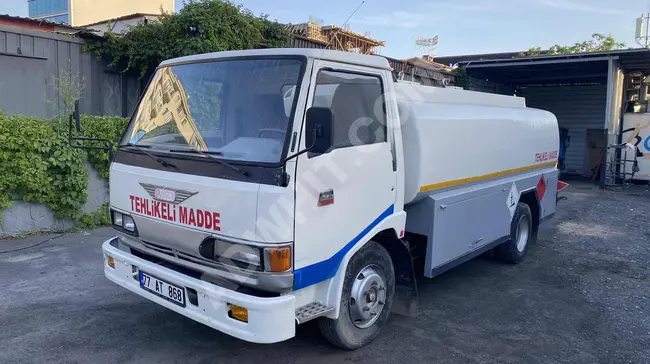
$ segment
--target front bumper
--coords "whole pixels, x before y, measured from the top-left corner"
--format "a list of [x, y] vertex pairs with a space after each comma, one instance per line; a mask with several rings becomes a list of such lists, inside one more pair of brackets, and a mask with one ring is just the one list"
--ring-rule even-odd
[[[124, 250], [119, 249], [117, 245], [117, 238], [112, 238], [103, 243], [102, 248], [104, 255], [104, 273], [107, 278], [117, 284], [158, 304], [196, 321], [220, 331], [243, 340], [256, 343], [273, 343], [283, 341], [295, 336], [295, 298], [291, 295], [268, 298], [259, 297], [236, 292], [180, 273], [137, 257]], [[197, 305], [187, 303], [186, 307], [182, 307], [168, 301], [140, 287], [139, 280], [134, 277], [140, 269], [160, 279], [184, 288], [188, 297], [187, 287], [197, 291]], [[228, 313], [230, 304], [234, 304], [248, 309], [248, 323], [238, 321], [230, 317]], [[113, 256], [115, 269], [108, 265], [106, 256]]]

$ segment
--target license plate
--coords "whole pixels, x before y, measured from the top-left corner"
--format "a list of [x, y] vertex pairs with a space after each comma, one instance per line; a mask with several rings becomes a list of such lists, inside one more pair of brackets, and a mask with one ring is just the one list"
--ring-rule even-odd
[[184, 289], [156, 278], [144, 272], [140, 271], [139, 275], [140, 285], [143, 288], [178, 305], [185, 307], [185, 295]]

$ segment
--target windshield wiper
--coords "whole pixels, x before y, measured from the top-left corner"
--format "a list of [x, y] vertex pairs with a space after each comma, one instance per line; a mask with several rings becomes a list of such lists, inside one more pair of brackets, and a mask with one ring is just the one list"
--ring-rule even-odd
[[170, 152], [185, 153], [191, 153], [198, 154], [207, 158], [209, 158], [219, 163], [244, 176], [249, 176], [248, 172], [245, 171], [231, 164], [224, 161], [219, 158], [214, 157], [214, 155], [223, 155], [223, 152], [213, 151], [202, 151], [198, 149], [192, 147], [188, 149], [180, 149], [170, 150]]
[[153, 154], [145, 150], [144, 148], [151, 148], [151, 147], [147, 145], [141, 146], [131, 143], [129, 143], [125, 145], [121, 145], [120, 147], [129, 147], [137, 149], [140, 152], [150, 157], [163, 166], [167, 168], [171, 168], [178, 169], [178, 168], [175, 164], [168, 162]]

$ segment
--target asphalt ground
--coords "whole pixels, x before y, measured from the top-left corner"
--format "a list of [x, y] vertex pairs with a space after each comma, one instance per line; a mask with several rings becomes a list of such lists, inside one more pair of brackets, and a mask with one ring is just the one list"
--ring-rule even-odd
[[18, 240], [0, 241], [0, 310], [0, 363], [311, 363], [367, 362], [385, 363], [650, 363], [650, 192], [638, 186], [623, 192], [602, 191], [587, 185], [575, 185], [565, 193], [569, 200], [560, 202], [556, 219], [542, 226], [537, 244], [531, 247], [525, 262], [516, 266], [506, 265], [484, 256], [464, 264], [434, 279], [421, 279], [419, 285], [421, 311], [417, 319], [392, 315], [379, 337], [368, 346], [353, 352], [333, 348], [323, 339], [314, 323], [298, 326], [296, 339], [272, 345], [259, 345], [240, 341], [188, 319], [129, 292], [104, 278], [100, 243], [113, 235], [111, 229], [100, 229], [89, 233], [31, 237]]

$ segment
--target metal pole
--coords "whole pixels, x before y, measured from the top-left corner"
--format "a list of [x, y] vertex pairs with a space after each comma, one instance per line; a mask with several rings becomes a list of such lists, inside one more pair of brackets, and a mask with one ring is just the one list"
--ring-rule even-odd
[[[604, 135], [605, 143], [604, 152], [602, 155], [602, 159], [600, 162], [600, 188], [604, 189], [606, 185], [606, 175], [612, 162], [610, 153], [607, 147], [610, 144], [609, 131], [614, 129], [611, 125], [613, 121], [611, 116], [614, 97], [615, 93], [614, 74], [615, 67], [614, 66], [614, 60], [610, 58], [608, 62], [606, 94], [605, 123], [604, 121]], [[616, 168], [618, 168], [617, 164]]]

